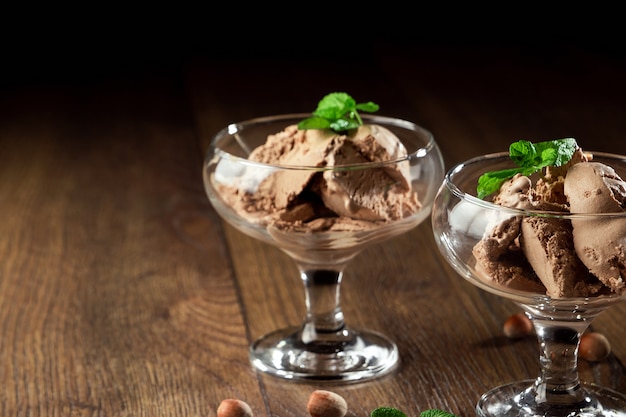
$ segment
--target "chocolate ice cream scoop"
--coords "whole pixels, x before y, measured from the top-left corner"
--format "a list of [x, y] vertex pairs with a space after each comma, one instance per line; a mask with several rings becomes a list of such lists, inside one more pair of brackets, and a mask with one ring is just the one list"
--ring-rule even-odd
[[611, 167], [597, 162], [588, 162], [573, 165], [568, 171], [565, 181], [565, 190], [570, 206], [571, 213], [589, 213], [622, 212], [626, 210], [626, 184]]
[[[323, 175], [324, 179], [321, 189], [321, 196], [326, 206], [339, 215], [357, 219], [370, 220], [394, 220], [409, 216], [421, 207], [415, 192], [411, 188], [409, 166], [408, 160], [368, 170], [353, 169], [325, 171]], [[407, 156], [406, 149], [394, 134], [384, 127], [376, 125], [363, 125], [353, 134], [341, 141], [337, 140], [335, 148], [328, 155], [326, 161], [329, 166], [352, 164], [363, 164], [373, 162], [394, 161]]]
[[247, 160], [264, 164], [241, 164], [238, 169], [230, 168], [235, 164], [223, 159], [216, 170], [216, 177], [222, 190], [222, 195], [237, 212], [248, 219], [270, 223], [274, 222], [282, 227], [289, 228], [293, 225], [308, 227], [312, 230], [326, 230], [336, 225], [343, 230], [361, 229], [370, 222], [389, 222], [409, 217], [419, 211], [421, 207], [417, 192], [412, 188], [412, 177], [407, 150], [399, 138], [390, 130], [378, 124], [368, 124], [347, 132], [337, 133], [329, 129], [313, 129], [301, 130], [294, 124], [277, 133], [269, 134], [265, 143], [254, 149]]
[[532, 183], [530, 178], [521, 174], [516, 174], [513, 178], [503, 183], [498, 194], [494, 198], [493, 203], [508, 207], [524, 209], [532, 208], [532, 193], [531, 195]]
[[586, 297], [595, 295], [601, 291], [602, 286], [594, 276], [590, 274], [587, 268], [576, 255], [572, 241], [572, 230], [569, 222], [556, 218], [533, 216], [523, 218], [521, 229], [520, 244], [528, 261], [539, 278], [546, 288], [546, 294], [554, 298], [565, 297]]
[[[578, 256], [594, 275], [615, 292], [621, 292], [626, 290], [626, 218], [611, 218], [589, 219], [583, 217], [572, 220], [574, 246]], [[626, 184], [611, 167], [595, 162], [587, 162], [573, 165], [569, 170], [565, 178], [564, 191], [568, 199], [571, 213], [618, 213], [626, 211]]]

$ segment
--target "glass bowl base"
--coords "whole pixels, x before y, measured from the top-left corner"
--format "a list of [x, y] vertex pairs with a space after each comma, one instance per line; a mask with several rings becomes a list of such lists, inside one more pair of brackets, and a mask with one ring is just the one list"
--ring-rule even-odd
[[614, 390], [587, 383], [580, 383], [586, 394], [580, 404], [565, 406], [556, 405], [548, 407], [524, 399], [531, 397], [522, 395], [534, 384], [535, 380], [525, 380], [499, 386], [482, 395], [476, 406], [476, 414], [481, 417], [527, 417], [534, 416], [573, 417], [626, 417], [626, 396]]
[[299, 328], [290, 328], [276, 331], [262, 337], [251, 346], [250, 357], [252, 364], [260, 371], [283, 379], [324, 381], [335, 382], [359, 382], [379, 377], [391, 371], [397, 366], [399, 359], [397, 346], [383, 335], [370, 331], [361, 331], [351, 330], [352, 337], [349, 343], [337, 343], [326, 346], [324, 350], [312, 349], [301, 341]]

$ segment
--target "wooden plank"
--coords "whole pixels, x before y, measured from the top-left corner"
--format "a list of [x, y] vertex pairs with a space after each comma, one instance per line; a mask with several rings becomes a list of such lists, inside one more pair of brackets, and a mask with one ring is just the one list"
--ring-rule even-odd
[[0, 127], [0, 196], [4, 221], [0, 222], [0, 320], [2, 331], [0, 369], [3, 385], [0, 415], [100, 415], [167, 416], [212, 415], [222, 397], [246, 395], [257, 410], [263, 407], [254, 373], [247, 367], [247, 336], [220, 220], [211, 209], [202, 187], [200, 152], [177, 86], [164, 81], [151, 84], [89, 86], [87, 90], [79, 89], [24, 92], [3, 100]]

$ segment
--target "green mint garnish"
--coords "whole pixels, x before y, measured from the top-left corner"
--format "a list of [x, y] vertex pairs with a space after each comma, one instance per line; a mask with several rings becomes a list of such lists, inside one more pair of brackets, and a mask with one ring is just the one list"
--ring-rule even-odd
[[430, 409], [432, 410], [427, 410], [420, 413], [420, 417], [457, 417], [456, 415], [442, 410], [436, 409]]
[[561, 139], [534, 143], [524, 140], [522, 140], [512, 143], [509, 148], [509, 153], [511, 160], [519, 167], [498, 171], [494, 171], [483, 174], [478, 180], [477, 193], [478, 198], [482, 199], [491, 194], [498, 191], [503, 182], [513, 177], [515, 174], [530, 175], [548, 166], [561, 166], [569, 162], [578, 147], [576, 140], [572, 138]]
[[[407, 417], [405, 413], [395, 408], [389, 407], [380, 407], [375, 409], [371, 412], [370, 417]], [[420, 413], [420, 417], [457, 417], [456, 415], [442, 410], [436, 409], [430, 409]]]
[[378, 407], [371, 412], [370, 417], [407, 417], [406, 414], [399, 410], [395, 408], [389, 407]]
[[358, 111], [371, 112], [378, 112], [379, 106], [373, 102], [361, 103], [357, 103], [348, 93], [338, 92], [327, 94], [318, 104], [317, 109], [313, 112], [313, 116], [302, 120], [298, 125], [298, 129], [324, 129], [329, 128], [337, 132], [343, 132], [349, 130], [358, 128], [363, 123]]

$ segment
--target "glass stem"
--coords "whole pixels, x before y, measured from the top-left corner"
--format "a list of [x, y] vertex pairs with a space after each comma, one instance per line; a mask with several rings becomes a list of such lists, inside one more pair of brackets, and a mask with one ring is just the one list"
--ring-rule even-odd
[[532, 317], [539, 344], [540, 362], [540, 373], [533, 386], [523, 393], [526, 404], [533, 404], [539, 409], [551, 409], [555, 407], [568, 407], [585, 408], [590, 400], [580, 383], [578, 371], [578, 350], [581, 335], [589, 325], [590, 321], [561, 322], [557, 324], [553, 319], [540, 317]]
[[308, 350], [323, 353], [331, 353], [351, 340], [352, 336], [345, 327], [344, 317], [340, 303], [340, 290], [343, 273], [343, 268], [327, 269], [308, 268], [301, 266], [300, 271], [304, 286], [306, 309], [306, 317], [301, 330], [301, 340]]

